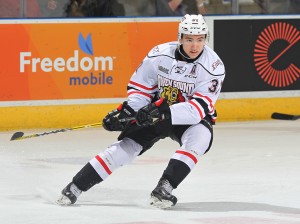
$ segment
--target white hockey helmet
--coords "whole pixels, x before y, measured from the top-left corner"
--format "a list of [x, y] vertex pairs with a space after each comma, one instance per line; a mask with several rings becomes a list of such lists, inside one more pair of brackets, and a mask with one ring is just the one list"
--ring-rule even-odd
[[181, 20], [180, 24], [179, 22], [178, 35], [178, 40], [179, 44], [182, 37], [182, 34], [199, 35], [203, 34], [208, 35], [208, 27], [202, 15], [200, 14], [196, 15], [192, 15], [186, 14]]

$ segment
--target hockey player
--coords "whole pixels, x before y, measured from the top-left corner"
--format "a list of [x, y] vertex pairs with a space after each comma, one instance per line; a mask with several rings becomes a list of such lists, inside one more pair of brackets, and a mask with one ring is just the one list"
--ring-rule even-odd
[[208, 34], [208, 27], [202, 15], [185, 15], [179, 24], [178, 42], [165, 43], [154, 47], [148, 54], [132, 76], [127, 86], [128, 94], [128, 99], [115, 110], [109, 113], [103, 120], [103, 127], [109, 131], [121, 131], [117, 141], [92, 159], [73, 177], [72, 181], [63, 190], [57, 201], [58, 205], [67, 205], [74, 204], [81, 193], [86, 191], [95, 185], [103, 181], [114, 171], [118, 168], [133, 161], [137, 156], [141, 155], [161, 139], [168, 137], [179, 143], [179, 147], [172, 156], [157, 185], [151, 193], [150, 204], [159, 208], [168, 208], [177, 204], [177, 198], [172, 194], [172, 190], [177, 188], [195, 166], [200, 156], [204, 155], [211, 146], [213, 138], [213, 126], [216, 118], [216, 114], [214, 106], [220, 92], [225, 75], [224, 65], [216, 53], [206, 45]]

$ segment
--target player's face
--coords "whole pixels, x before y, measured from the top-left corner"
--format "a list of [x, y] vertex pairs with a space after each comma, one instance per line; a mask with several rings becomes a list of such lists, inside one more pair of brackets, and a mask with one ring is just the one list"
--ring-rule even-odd
[[192, 59], [196, 58], [202, 51], [205, 44], [205, 36], [204, 34], [200, 35], [191, 35], [183, 34], [183, 37], [181, 38], [181, 42], [183, 49], [188, 56]]

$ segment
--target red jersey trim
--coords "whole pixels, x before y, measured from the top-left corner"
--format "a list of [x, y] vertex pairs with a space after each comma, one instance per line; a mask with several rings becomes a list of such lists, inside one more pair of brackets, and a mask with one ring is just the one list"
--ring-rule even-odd
[[191, 101], [187, 101], [194, 106], [197, 110], [199, 114], [201, 119], [205, 118], [204, 117], [202, 112], [200, 108], [197, 104], [190, 100]]
[[146, 90], [153, 90], [157, 88], [157, 85], [153, 87], [150, 88], [135, 82], [131, 81], [129, 81], [129, 84], [131, 84]]

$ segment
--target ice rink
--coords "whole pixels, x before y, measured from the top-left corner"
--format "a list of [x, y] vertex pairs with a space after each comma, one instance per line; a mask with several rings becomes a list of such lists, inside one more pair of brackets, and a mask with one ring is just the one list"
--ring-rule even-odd
[[[227, 123], [218, 123], [215, 127], [214, 142], [210, 151], [200, 159], [196, 167], [181, 185], [172, 192], [178, 197], [178, 204], [170, 210], [160, 210], [148, 206], [149, 195], [156, 185], [169, 159], [178, 147], [177, 143], [173, 142], [169, 139], [161, 141], [131, 164], [115, 171], [107, 180], [81, 195], [76, 205], [69, 207], [60, 207], [54, 203], [61, 190], [84, 165], [93, 157], [115, 141], [118, 133], [110, 133], [101, 128], [85, 129], [10, 142], [10, 138], [15, 131], [0, 133], [0, 164], [1, 168], [0, 177], [0, 224], [142, 224], [270, 224], [300, 224], [300, 121], [282, 121], [274, 120], [267, 121]], [[48, 130], [21, 130], [27, 135], [34, 133], [41, 133]]]

